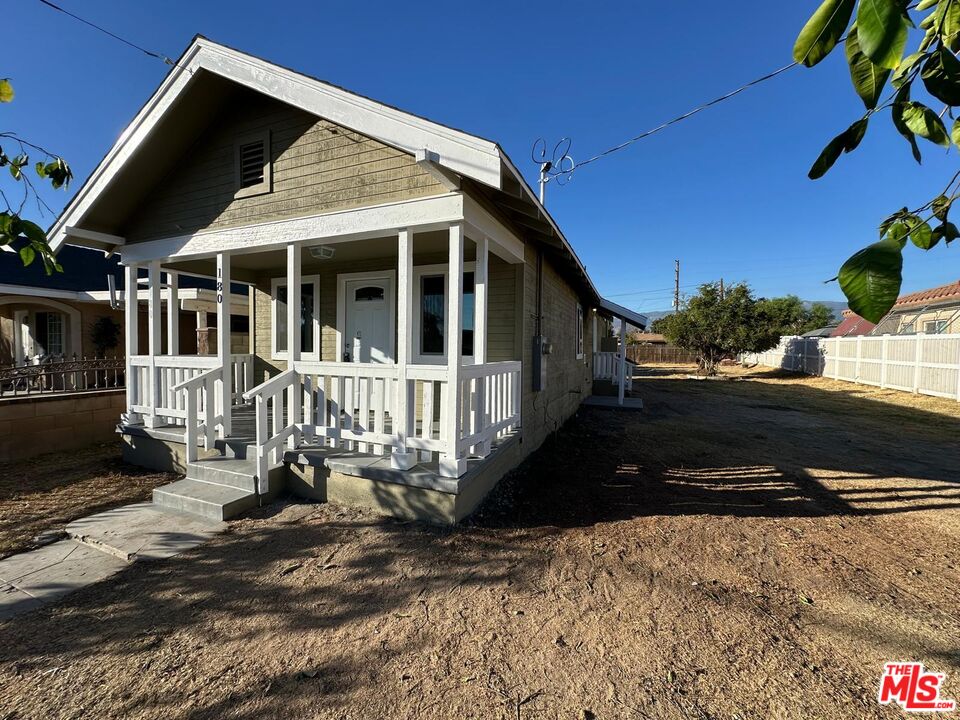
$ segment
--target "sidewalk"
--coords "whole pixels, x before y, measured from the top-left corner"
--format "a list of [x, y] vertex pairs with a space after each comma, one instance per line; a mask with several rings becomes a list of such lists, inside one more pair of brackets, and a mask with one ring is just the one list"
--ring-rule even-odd
[[118, 572], [133, 561], [162, 559], [174, 556], [203, 543], [226, 528], [226, 524], [160, 509], [149, 503], [140, 503], [114, 509], [78, 520], [66, 527], [68, 538], [38, 549], [0, 560], [0, 621], [58, 600], [73, 591], [104, 579]]

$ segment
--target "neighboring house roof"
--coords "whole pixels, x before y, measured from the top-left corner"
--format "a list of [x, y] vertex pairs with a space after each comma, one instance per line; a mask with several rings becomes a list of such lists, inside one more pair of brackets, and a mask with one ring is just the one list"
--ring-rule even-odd
[[120, 285], [122, 273], [116, 257], [106, 258], [103, 252], [85, 248], [68, 246], [61, 249], [56, 257], [65, 270], [47, 275], [42, 260], [38, 257], [28, 266], [24, 266], [18, 252], [0, 252], [0, 285], [11, 285], [67, 291], [96, 291], [108, 289], [107, 275], [113, 274]]
[[[68, 204], [50, 230], [51, 244], [56, 250], [66, 243], [121, 250], [124, 240], [110, 222], [116, 218], [103, 207], [102, 199], [108, 188], [115, 200], [117, 217], [130, 209], [151, 187], [150, 183], [167, 173], [204, 126], [212, 109], [226, 96], [225, 81], [257, 91], [390, 145], [464, 178], [474, 191], [489, 198], [505, 218], [524, 230], [519, 234], [540, 244], [602, 310], [643, 328], [646, 317], [601, 298], [575, 251], [512, 161], [498, 144], [396, 108], [217, 43], [197, 35], [169, 73]], [[161, 148], [149, 142], [161, 132], [169, 133]]]
[[842, 311], [842, 319], [840, 323], [831, 333], [830, 337], [840, 337], [864, 335], [868, 334], [874, 329], [875, 325], [848, 309]]
[[834, 331], [837, 329], [838, 325], [829, 325], [804, 333], [801, 337], [815, 338], [820, 337], [831, 337]]
[[949, 304], [960, 304], [960, 280], [955, 282], [932, 288], [900, 296], [894, 305], [891, 311], [918, 306]]

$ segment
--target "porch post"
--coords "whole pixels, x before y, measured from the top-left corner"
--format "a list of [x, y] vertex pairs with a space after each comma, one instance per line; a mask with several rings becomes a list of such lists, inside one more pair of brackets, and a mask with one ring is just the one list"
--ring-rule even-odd
[[139, 375], [135, 373], [132, 363], [132, 357], [138, 354], [138, 267], [134, 265], [128, 265], [124, 268], [125, 280], [125, 291], [124, 295], [125, 309], [124, 317], [125, 323], [125, 363], [126, 411], [125, 422], [131, 424], [141, 423], [142, 417], [133, 411], [133, 405], [141, 404], [137, 394], [143, 392], [144, 388], [138, 386]]
[[[475, 308], [474, 329], [474, 356], [476, 364], [482, 365], [487, 363], [487, 324], [489, 239], [483, 235], [476, 243], [476, 257], [474, 277]], [[486, 390], [486, 377], [480, 376], [475, 379], [473, 417], [472, 431], [479, 432], [487, 425]], [[490, 440], [484, 440], [474, 445], [473, 452], [480, 457], [486, 457], [490, 451]]]
[[620, 318], [621, 323], [620, 328], [619, 341], [620, 357], [618, 379], [618, 404], [623, 405], [624, 400], [626, 361], [625, 329], [626, 323], [624, 319]]
[[461, 390], [462, 356], [463, 255], [464, 247], [463, 223], [452, 223], [449, 228], [449, 242], [446, 352], [447, 356], [447, 385], [444, 400], [444, 421], [441, 431], [446, 446], [439, 459], [439, 474], [446, 477], [460, 477], [466, 470], [466, 461], [459, 447], [460, 432], [462, 420], [462, 397]]
[[[287, 302], [286, 306], [288, 369], [294, 369], [295, 365], [301, 358], [301, 297], [302, 293], [301, 264], [301, 250], [299, 245], [290, 242], [287, 246]], [[288, 389], [287, 413], [288, 412], [288, 425], [299, 425], [301, 421], [302, 400], [300, 383], [296, 380]], [[299, 444], [300, 434], [296, 430], [288, 445], [293, 448]]]
[[178, 274], [173, 272], [167, 273], [169, 295], [167, 306], [168, 311], [167, 316], [167, 343], [168, 355], [174, 356], [179, 354], [179, 309], [178, 286]]
[[161, 354], [161, 266], [159, 261], [151, 261], [148, 266], [148, 334], [149, 372], [149, 401], [150, 413], [144, 418], [146, 427], [154, 428], [159, 426], [160, 421], [156, 411], [161, 400], [159, 382], [159, 376], [156, 366], [156, 357]]
[[221, 386], [220, 407], [222, 417], [221, 430], [221, 437], [228, 437], [232, 431], [232, 372], [230, 347], [231, 281], [231, 272], [230, 254], [221, 252], [216, 255], [217, 273], [217, 352], [221, 373], [220, 388]]
[[197, 348], [197, 354], [200, 355], [209, 354], [209, 345], [206, 346], [206, 352], [201, 352], [201, 329], [207, 330], [207, 315], [206, 311], [196, 310], [196, 326]]
[[[415, 402], [413, 393], [407, 378], [407, 367], [410, 356], [412, 321], [413, 316], [412, 291], [413, 247], [412, 236], [408, 229], [401, 229], [398, 233], [397, 310], [397, 353], [396, 366], [397, 370], [394, 425], [395, 444], [391, 453], [391, 468], [402, 470], [410, 470], [416, 463], [416, 452], [408, 450], [406, 443], [414, 422]], [[429, 412], [425, 407], [423, 423], [432, 422], [432, 407]]]

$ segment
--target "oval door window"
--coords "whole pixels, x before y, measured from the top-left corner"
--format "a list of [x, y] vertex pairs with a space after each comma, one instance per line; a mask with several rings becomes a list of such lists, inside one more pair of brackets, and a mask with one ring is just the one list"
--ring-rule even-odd
[[365, 286], [358, 288], [355, 292], [355, 302], [368, 302], [383, 301], [385, 297], [385, 291], [383, 287], [379, 286]]

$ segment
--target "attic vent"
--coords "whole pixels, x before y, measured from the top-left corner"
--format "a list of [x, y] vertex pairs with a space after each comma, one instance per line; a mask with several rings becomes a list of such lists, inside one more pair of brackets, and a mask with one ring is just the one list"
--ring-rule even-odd
[[255, 135], [242, 138], [237, 142], [235, 170], [236, 176], [236, 189], [235, 197], [243, 197], [270, 192], [271, 188], [270, 144], [269, 133]]

